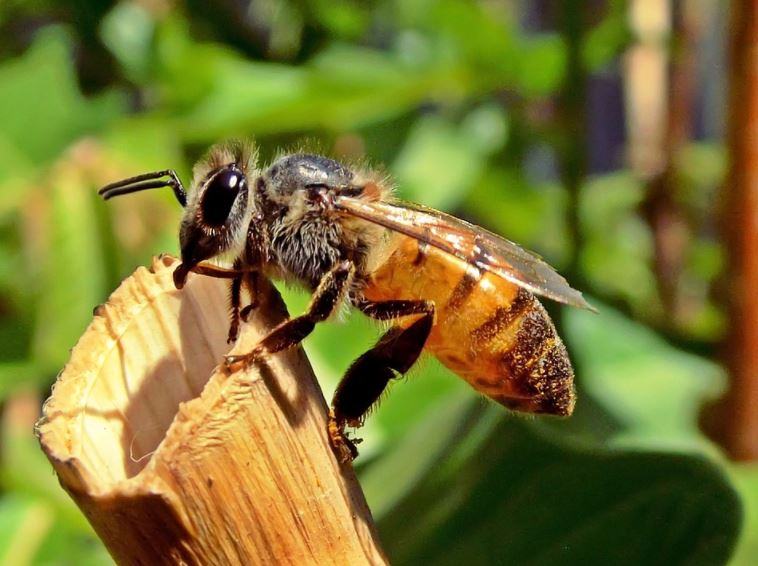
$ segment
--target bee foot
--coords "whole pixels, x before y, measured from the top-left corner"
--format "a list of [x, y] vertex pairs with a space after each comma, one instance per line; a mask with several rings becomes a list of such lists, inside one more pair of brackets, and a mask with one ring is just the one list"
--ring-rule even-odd
[[334, 415], [333, 411], [329, 412], [328, 433], [330, 444], [335, 455], [340, 463], [344, 464], [352, 462], [359, 454], [356, 445], [363, 441], [360, 439], [350, 439], [344, 431], [344, 424], [340, 424]]
[[223, 368], [226, 374], [230, 374], [235, 373], [243, 369], [247, 365], [244, 356], [224, 356]]
[[238, 326], [234, 325], [235, 326], [230, 327], [229, 334], [228, 332], [227, 344], [233, 344], [237, 340], [239, 332], [239, 330]]
[[257, 361], [261, 360], [264, 356], [264, 352], [256, 349], [247, 354], [241, 355], [233, 355], [225, 356], [224, 361], [224, 368], [227, 373], [234, 373], [245, 369]]

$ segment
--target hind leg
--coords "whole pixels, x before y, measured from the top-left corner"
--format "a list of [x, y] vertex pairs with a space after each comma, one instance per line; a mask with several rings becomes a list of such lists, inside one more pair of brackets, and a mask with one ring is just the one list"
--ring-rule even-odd
[[329, 435], [332, 446], [341, 462], [353, 460], [358, 453], [354, 442], [345, 435], [345, 426], [360, 426], [365, 416], [378, 400], [391, 379], [395, 378], [407, 372], [417, 360], [431, 331], [434, 320], [434, 303], [423, 301], [389, 301], [379, 303], [362, 302], [357, 305], [367, 315], [380, 320], [390, 320], [404, 316], [422, 314], [420, 318], [405, 328], [397, 326], [386, 332], [373, 348], [358, 358], [350, 367], [337, 387], [329, 416]]

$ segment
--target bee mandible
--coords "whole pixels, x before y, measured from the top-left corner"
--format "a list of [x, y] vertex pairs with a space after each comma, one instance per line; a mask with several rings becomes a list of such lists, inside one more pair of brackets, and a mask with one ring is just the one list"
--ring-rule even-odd
[[[393, 198], [389, 179], [368, 168], [350, 167], [323, 156], [305, 153], [283, 154], [265, 169], [258, 169], [256, 152], [251, 144], [233, 141], [216, 145], [195, 165], [191, 187], [187, 192], [173, 169], [145, 174], [108, 185], [98, 192], [105, 198], [160, 187], [170, 187], [184, 210], [179, 232], [181, 260], [173, 275], [176, 288], [182, 288], [190, 272], [230, 279], [231, 320], [228, 340], [235, 340], [240, 322], [255, 306], [259, 275], [296, 282], [313, 293], [306, 312], [279, 324], [247, 354], [225, 357], [225, 366], [231, 371], [297, 345], [346, 302], [371, 318], [393, 324], [376, 345], [353, 362], [338, 385], [331, 404], [328, 433], [337, 457], [344, 462], [357, 457], [356, 440], [348, 438], [345, 428], [361, 426], [367, 413], [377, 402], [390, 381], [408, 372], [425, 349], [478, 391], [512, 410], [564, 416], [571, 415], [575, 402], [574, 373], [565, 347], [537, 295], [580, 308], [591, 308], [579, 293], [541, 259], [499, 236], [447, 214]], [[229, 257], [232, 269], [224, 269], [204, 262]], [[241, 309], [242, 287], [249, 290], [252, 303]]]

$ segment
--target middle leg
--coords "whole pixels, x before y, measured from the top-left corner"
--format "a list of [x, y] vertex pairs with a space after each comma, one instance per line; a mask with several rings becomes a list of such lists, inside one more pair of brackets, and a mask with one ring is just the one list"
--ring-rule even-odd
[[252, 351], [247, 354], [226, 356], [225, 363], [227, 370], [233, 371], [270, 355], [290, 348], [297, 345], [313, 331], [316, 324], [325, 320], [336, 310], [346, 293], [355, 270], [354, 265], [348, 261], [343, 261], [334, 267], [324, 275], [313, 295], [307, 311], [302, 315], [285, 321], [278, 325], [265, 336]]

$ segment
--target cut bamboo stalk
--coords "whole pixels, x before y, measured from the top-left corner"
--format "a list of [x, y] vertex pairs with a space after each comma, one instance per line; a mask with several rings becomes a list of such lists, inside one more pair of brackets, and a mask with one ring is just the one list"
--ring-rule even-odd
[[[227, 283], [195, 274], [182, 291], [175, 290], [171, 276], [177, 260], [165, 257], [154, 261], [151, 269], [140, 268], [117, 289], [106, 304], [96, 309], [96, 316], [72, 352], [71, 359], [59, 377], [37, 428], [41, 445], [53, 465], [65, 490], [74, 498], [118, 564], [385, 564], [370, 514], [351, 467], [338, 464], [326, 437], [326, 405], [306, 357], [299, 349], [275, 356], [265, 365], [227, 375], [216, 367], [227, 352], [226, 335], [228, 330]], [[281, 299], [271, 286], [262, 290], [262, 303], [244, 327], [232, 352], [247, 352], [257, 340], [286, 316]]]

